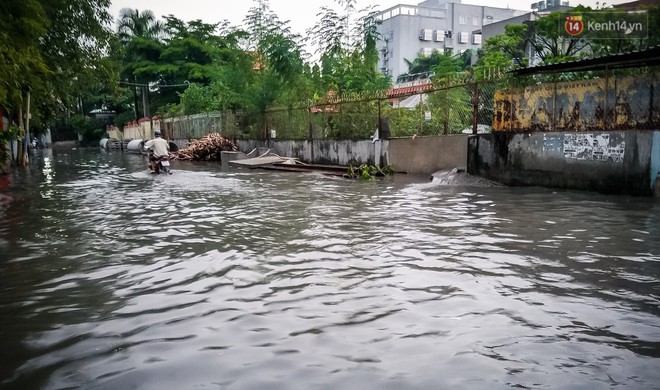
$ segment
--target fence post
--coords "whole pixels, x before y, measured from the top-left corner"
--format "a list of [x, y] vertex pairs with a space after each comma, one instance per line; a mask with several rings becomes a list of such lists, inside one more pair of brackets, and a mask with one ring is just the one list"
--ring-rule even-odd
[[446, 112], [444, 127], [444, 134], [447, 135], [449, 134], [449, 117], [450, 113], [449, 102], [449, 89], [444, 89], [445, 95], [445, 114]]
[[312, 114], [313, 116], [312, 110], [312, 106], [311, 103], [307, 109], [308, 129], [308, 140], [312, 141], [313, 137], [313, 125]]
[[557, 131], [557, 84], [556, 75], [553, 75], [553, 105], [552, 124], [552, 128], [551, 126], [552, 131]]
[[514, 93], [513, 88], [508, 89], [510, 93], [509, 106], [509, 121], [508, 119], [509, 125], [509, 131], [513, 131], [513, 123], [514, 99]]
[[647, 125], [650, 129], [654, 124], [652, 123], [653, 121], [653, 116], [654, 94], [654, 90], [656, 83], [656, 74], [652, 72], [652, 79], [650, 80], [649, 87], [649, 115], [647, 123]]
[[608, 130], [608, 117], [609, 95], [609, 70], [607, 64], [605, 67], [605, 101], [604, 106], [605, 104], [604, 111], [604, 122], [603, 124], [604, 130]]
[[382, 100], [380, 99], [378, 99], [378, 117], [377, 122], [378, 134], [378, 139], [382, 139], [382, 117], [381, 106]]
[[478, 109], [479, 95], [478, 84], [475, 80], [474, 86], [473, 99], [473, 129], [472, 134], [475, 135], [478, 133]]

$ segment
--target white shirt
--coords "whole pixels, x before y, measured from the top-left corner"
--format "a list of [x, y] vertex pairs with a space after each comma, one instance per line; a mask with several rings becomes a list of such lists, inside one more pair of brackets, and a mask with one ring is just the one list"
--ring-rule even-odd
[[157, 138], [150, 140], [145, 143], [145, 148], [150, 148], [154, 151], [154, 156], [158, 158], [158, 157], [165, 156], [169, 155], [169, 145], [168, 141], [164, 140], [163, 138], [157, 137]]

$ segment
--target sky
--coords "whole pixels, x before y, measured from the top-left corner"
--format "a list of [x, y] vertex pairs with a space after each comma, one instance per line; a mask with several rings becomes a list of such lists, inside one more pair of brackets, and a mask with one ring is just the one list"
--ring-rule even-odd
[[[199, 19], [207, 23], [216, 23], [227, 20], [234, 26], [241, 25], [249, 9], [258, 3], [248, 0], [112, 0], [111, 13], [116, 20], [121, 9], [127, 7], [141, 10], [152, 10], [157, 17], [171, 14], [186, 22]], [[336, 1], [328, 0], [269, 0], [271, 10], [283, 21], [288, 21], [292, 31], [304, 36], [305, 31], [313, 26], [318, 19], [317, 16], [322, 6], [334, 5]], [[508, 7], [523, 10], [530, 10], [530, 5], [539, 0], [464, 0], [463, 4], [485, 5], [504, 8]], [[378, 10], [384, 10], [398, 4], [416, 5], [422, 0], [414, 1], [386, 0], [357, 0], [357, 8], [361, 9], [375, 4]], [[580, 4], [595, 7], [596, 0], [569, 0], [571, 7]], [[604, 0], [607, 5], [628, 2], [633, 0]]]

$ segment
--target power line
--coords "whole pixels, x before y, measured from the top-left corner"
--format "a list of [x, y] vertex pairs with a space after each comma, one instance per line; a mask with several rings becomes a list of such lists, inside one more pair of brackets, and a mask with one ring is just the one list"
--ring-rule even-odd
[[147, 84], [133, 83], [120, 81], [119, 84], [135, 86], [146, 87], [156, 87], [161, 88], [174, 87], [189, 86], [190, 82], [186, 81], [182, 84]]

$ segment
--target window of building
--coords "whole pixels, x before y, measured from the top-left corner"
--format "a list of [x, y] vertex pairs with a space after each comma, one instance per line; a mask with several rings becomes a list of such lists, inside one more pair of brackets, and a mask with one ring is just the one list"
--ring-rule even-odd
[[472, 19], [472, 25], [475, 26], [479, 26], [479, 17], [475, 16], [473, 16]]
[[429, 17], [436, 18], [446, 18], [446, 14], [445, 11], [434, 9], [420, 8], [416, 8], [416, 15]]
[[416, 13], [416, 9], [412, 7], [402, 7], [400, 8], [402, 16], [403, 15], [415, 15]]
[[458, 38], [458, 43], [463, 44], [468, 43], [468, 37], [469, 33], [465, 32], [460, 32]]
[[426, 56], [430, 56], [433, 52], [434, 49], [433, 48], [425, 47], [420, 50], [420, 54]]
[[482, 35], [480, 34], [473, 34], [472, 39], [472, 43], [477, 45], [482, 44]]
[[460, 16], [459, 17], [459, 24], [464, 25], [466, 24], [466, 17], [462, 15]]
[[445, 39], [445, 31], [443, 30], [436, 30], [434, 40], [437, 42], [443, 42]]

